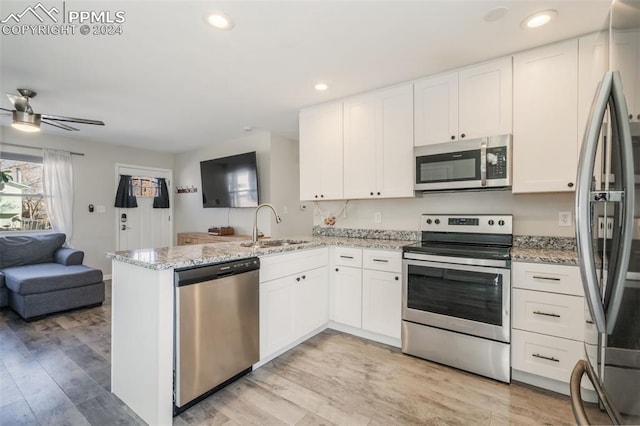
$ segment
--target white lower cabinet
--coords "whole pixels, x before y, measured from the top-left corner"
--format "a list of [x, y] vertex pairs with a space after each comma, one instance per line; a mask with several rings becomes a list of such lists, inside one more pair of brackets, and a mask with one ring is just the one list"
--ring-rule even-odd
[[277, 352], [316, 329], [326, 324], [328, 320], [328, 296], [329, 292], [327, 274], [328, 248], [320, 248], [275, 255], [261, 258], [260, 285], [260, 357], [264, 359]]
[[354, 327], [362, 328], [362, 268], [357, 268], [338, 265], [334, 269], [331, 274], [332, 278], [331, 287], [332, 291], [331, 304], [332, 308], [331, 313], [331, 320]]
[[[511, 347], [513, 379], [558, 392], [568, 394], [571, 372], [577, 361], [585, 357], [585, 339], [588, 328], [588, 314], [585, 314], [585, 306], [578, 266], [514, 262], [512, 266], [512, 334]], [[587, 382], [583, 380], [582, 388], [591, 389]]]
[[512, 365], [514, 369], [556, 380], [564, 383], [568, 383], [573, 368], [577, 361], [584, 358], [584, 346], [583, 342], [514, 329], [512, 336]]
[[401, 252], [375, 249], [362, 249], [337, 247], [333, 250], [331, 272], [331, 320], [337, 323], [376, 334], [370, 336], [379, 335], [399, 341], [401, 335], [401, 295], [402, 291], [401, 268]]
[[401, 286], [400, 273], [370, 270], [362, 270], [362, 277], [363, 286], [362, 291], [362, 328], [377, 333], [400, 339], [401, 335]]

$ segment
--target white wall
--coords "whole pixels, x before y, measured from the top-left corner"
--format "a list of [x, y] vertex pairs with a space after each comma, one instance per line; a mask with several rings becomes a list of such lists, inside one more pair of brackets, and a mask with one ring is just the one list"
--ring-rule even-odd
[[[85, 264], [101, 269], [104, 274], [111, 274], [111, 261], [104, 256], [106, 252], [115, 250], [116, 234], [116, 210], [113, 206], [115, 197], [115, 164], [120, 163], [169, 169], [173, 169], [173, 154], [161, 153], [119, 146], [93, 143], [57, 135], [43, 133], [29, 134], [13, 130], [9, 127], [0, 127], [0, 141], [43, 148], [50, 148], [84, 153], [84, 156], [73, 156], [74, 190], [73, 233], [71, 244], [76, 248], [85, 251]], [[4, 146], [0, 145], [2, 151], [19, 152], [32, 155], [39, 155], [38, 151]], [[106, 206], [106, 213], [88, 213], [88, 204]]]
[[[176, 218], [175, 227], [175, 232], [207, 232], [208, 227], [217, 226], [233, 226], [236, 234], [251, 235], [254, 208], [203, 208], [202, 201], [202, 191], [200, 173], [200, 162], [206, 160], [254, 151], [256, 151], [258, 167], [259, 197], [261, 203], [270, 199], [270, 163], [269, 159], [270, 137], [269, 132], [258, 132], [249, 134], [245, 137], [221, 143], [216, 143], [204, 148], [176, 155], [175, 159], [174, 184], [174, 191], [176, 186], [195, 186], [199, 191], [195, 193], [175, 194], [174, 214]], [[260, 215], [259, 228], [266, 234], [270, 233], [270, 222], [266, 215]]]
[[299, 211], [299, 182], [298, 143], [267, 132], [256, 132], [244, 137], [220, 143], [204, 148], [177, 155], [175, 159], [174, 185], [198, 187], [198, 193], [176, 194], [175, 201], [176, 232], [206, 232], [209, 226], [233, 226], [236, 234], [251, 235], [253, 220], [254, 208], [203, 208], [200, 175], [200, 161], [253, 151], [257, 152], [260, 203], [272, 202], [283, 220], [282, 224], [276, 224], [272, 214], [268, 211], [261, 210], [258, 220], [258, 228], [266, 235], [277, 237], [305, 234], [310, 234], [312, 223], [311, 213]]
[[[431, 193], [415, 199], [357, 200], [350, 201], [347, 207], [347, 217], [338, 216], [335, 227], [406, 230], [419, 230], [419, 218], [422, 213], [463, 214], [485, 213], [498, 214], [512, 214], [514, 218], [514, 235], [574, 236], [574, 227], [559, 227], [558, 222], [558, 211], [567, 211], [574, 212], [574, 193], [516, 195], [502, 191]], [[343, 206], [345, 202], [318, 202], [322, 211], [330, 211], [333, 215]], [[321, 225], [324, 217], [315, 211], [314, 225]], [[382, 212], [382, 223], [374, 223], [374, 212]], [[313, 203], [309, 203], [309, 208], [315, 210]]]
[[278, 211], [283, 223], [276, 225], [272, 225], [272, 235], [279, 238], [300, 235], [310, 235], [312, 225], [312, 212], [309, 208], [305, 211], [300, 211], [299, 191], [299, 146], [297, 141], [293, 141], [277, 135], [272, 134], [271, 143], [271, 184], [272, 196], [271, 201]]

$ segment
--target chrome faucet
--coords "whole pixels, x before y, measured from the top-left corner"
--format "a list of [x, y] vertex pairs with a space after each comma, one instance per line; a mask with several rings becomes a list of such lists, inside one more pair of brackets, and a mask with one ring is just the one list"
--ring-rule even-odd
[[257, 206], [254, 212], [254, 219], [252, 233], [252, 245], [257, 245], [258, 236], [258, 232], [257, 221], [258, 211], [263, 207], [269, 207], [272, 211], [275, 217], [276, 223], [280, 223], [281, 219], [275, 209], [271, 204], [265, 203]]

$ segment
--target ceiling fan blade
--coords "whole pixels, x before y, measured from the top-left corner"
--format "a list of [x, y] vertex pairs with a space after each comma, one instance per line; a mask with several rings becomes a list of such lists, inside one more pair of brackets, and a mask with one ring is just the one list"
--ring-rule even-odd
[[69, 126], [65, 124], [59, 123], [54, 123], [42, 120], [41, 119], [41, 123], [60, 128], [65, 130], [72, 131], [78, 131], [79, 129]]
[[43, 114], [40, 116], [44, 119], [58, 121], [74, 122], [76, 123], [87, 124], [100, 125], [104, 126], [106, 124], [103, 122], [98, 120], [94, 120], [78, 118], [51, 115], [47, 114]]
[[7, 96], [14, 107], [16, 111], [26, 112], [32, 115], [33, 111], [29, 103], [29, 98], [23, 96], [19, 96], [10, 94], [7, 94]]

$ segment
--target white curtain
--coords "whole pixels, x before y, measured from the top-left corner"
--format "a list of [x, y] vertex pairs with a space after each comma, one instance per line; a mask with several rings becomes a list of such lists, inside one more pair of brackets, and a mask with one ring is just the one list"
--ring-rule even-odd
[[71, 239], [73, 222], [72, 218], [73, 210], [73, 178], [72, 161], [70, 152], [45, 149], [43, 149], [43, 184], [46, 208], [48, 216], [54, 231], [66, 234], [67, 247]]

